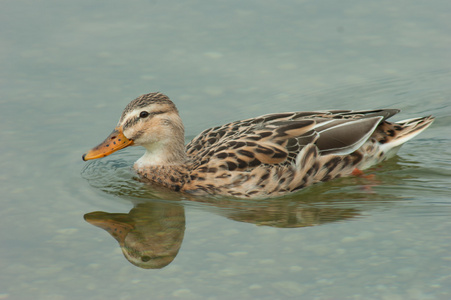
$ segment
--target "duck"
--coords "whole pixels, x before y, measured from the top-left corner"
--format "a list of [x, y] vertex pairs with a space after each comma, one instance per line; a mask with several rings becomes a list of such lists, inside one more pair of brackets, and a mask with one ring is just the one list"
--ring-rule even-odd
[[144, 146], [145, 154], [134, 163], [134, 169], [142, 181], [164, 187], [171, 190], [192, 195], [213, 195], [243, 198], [270, 198], [296, 192], [314, 184], [331, 180], [339, 177], [354, 176], [363, 170], [380, 163], [394, 156], [402, 145], [430, 126], [434, 120], [433, 116], [420, 117], [394, 122], [386, 121], [401, 110], [397, 109], [351, 110], [327, 110], [274, 113], [232, 122], [205, 130], [185, 145], [184, 126], [175, 104], [164, 93], [156, 92], [142, 95], [127, 104], [113, 132], [101, 143], [81, 156], [84, 161], [102, 158], [112, 153], [130, 146]]

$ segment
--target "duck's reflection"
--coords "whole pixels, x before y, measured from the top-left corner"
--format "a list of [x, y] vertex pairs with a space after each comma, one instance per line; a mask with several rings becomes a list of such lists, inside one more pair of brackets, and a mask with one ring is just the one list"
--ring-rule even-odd
[[358, 216], [359, 212], [355, 209], [349, 208], [332, 208], [313, 206], [309, 206], [291, 203], [290, 204], [281, 206], [271, 205], [265, 207], [261, 206], [253, 207], [249, 209], [243, 209], [225, 210], [219, 213], [230, 219], [241, 222], [252, 223], [258, 225], [268, 226], [282, 228], [293, 228], [313, 226], [352, 218]]
[[[117, 240], [126, 259], [136, 266], [147, 269], [163, 268], [174, 260], [182, 244], [185, 230], [185, 213], [183, 203], [176, 203], [152, 202], [148, 201], [136, 204], [128, 213], [111, 213], [98, 211], [85, 214], [84, 218], [89, 223], [105, 230]], [[215, 206], [205, 206], [204, 208], [236, 221], [268, 226], [288, 228], [310, 226], [347, 219], [357, 216], [359, 212], [355, 209], [349, 208], [331, 208], [311, 205], [307, 206], [289, 201], [272, 201], [268, 203], [257, 203], [253, 205], [247, 202], [242, 202], [234, 200], [224, 201], [218, 201]]]
[[149, 269], [162, 268], [172, 262], [176, 256], [181, 246], [183, 240], [185, 229], [185, 213], [182, 205], [169, 203], [146, 202], [137, 204], [129, 213], [119, 213], [95, 212], [85, 214], [84, 218], [89, 223], [105, 230], [113, 236], [118, 242], [125, 257], [133, 264], [139, 267]]

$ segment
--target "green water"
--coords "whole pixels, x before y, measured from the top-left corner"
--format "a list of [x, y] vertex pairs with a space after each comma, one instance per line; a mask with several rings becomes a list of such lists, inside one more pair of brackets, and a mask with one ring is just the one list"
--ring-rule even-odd
[[[447, 1], [226, 1], [72, 1], [16, 1], [2, 1], [0, 13], [0, 87], [0, 183], [0, 299], [399, 299], [451, 299], [451, 39], [451, 4]], [[135, 147], [102, 159], [85, 164], [80, 155], [103, 140], [114, 127], [125, 105], [138, 95], [157, 90], [169, 95], [178, 107], [186, 127], [187, 141], [205, 128], [266, 113], [297, 110], [401, 108], [400, 119], [433, 114], [437, 118], [433, 125], [401, 149], [397, 157], [366, 172], [374, 178], [344, 178], [306, 189], [300, 193], [266, 201], [241, 201], [224, 198], [188, 198], [137, 182], [131, 166], [144, 150]], [[144, 257], [145, 263], [137, 267], [125, 258], [116, 239], [91, 222], [114, 219], [126, 231], [132, 223], [134, 239], [128, 243], [129, 251]]]

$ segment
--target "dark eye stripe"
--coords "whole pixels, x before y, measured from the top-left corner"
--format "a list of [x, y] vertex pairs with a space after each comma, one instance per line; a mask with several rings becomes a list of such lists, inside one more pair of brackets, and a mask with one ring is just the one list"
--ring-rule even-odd
[[[141, 117], [137, 116], [139, 117], [132, 118], [127, 121], [123, 126], [123, 130], [134, 125], [140, 121], [141, 119]], [[167, 110], [165, 111], [160, 111], [150, 112], [147, 118], [150, 118], [155, 115], [167, 113], [169, 111]], [[142, 111], [140, 114], [141, 115]]]
[[152, 115], [163, 114], [163, 113], [167, 113], [169, 111], [165, 110], [167, 111], [159, 111], [151, 112]]
[[125, 129], [134, 125], [138, 122], [139, 122], [140, 118], [138, 117], [134, 117], [136, 118], [132, 118], [126, 121], [126, 122], [123, 126], [123, 130], [125, 130]]

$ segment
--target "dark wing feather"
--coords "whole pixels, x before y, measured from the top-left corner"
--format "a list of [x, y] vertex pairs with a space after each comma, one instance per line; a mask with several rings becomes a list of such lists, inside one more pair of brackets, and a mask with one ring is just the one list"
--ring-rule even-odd
[[346, 116], [362, 118], [370, 118], [379, 116], [383, 117], [381, 121], [385, 121], [387, 119], [400, 112], [400, 110], [398, 109], [379, 109], [377, 110], [354, 111], [351, 111], [346, 113], [342, 113], [339, 115]]
[[372, 134], [383, 118], [384, 117], [378, 116], [377, 117], [363, 118], [364, 119], [338, 120], [322, 126], [318, 129], [319, 137], [315, 143], [322, 155], [332, 154], [341, 155], [350, 154], [362, 146]]

